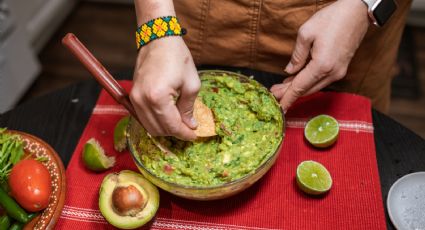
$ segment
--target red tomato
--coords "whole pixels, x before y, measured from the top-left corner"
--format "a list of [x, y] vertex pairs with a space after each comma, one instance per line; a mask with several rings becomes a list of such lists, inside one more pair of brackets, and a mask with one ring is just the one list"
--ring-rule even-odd
[[11, 192], [11, 194], [22, 207], [28, 211], [33, 212], [39, 211], [44, 209], [48, 206], [49, 202], [50, 195], [52, 190], [51, 183], [51, 178], [49, 172], [45, 166], [41, 163], [33, 159], [26, 159], [19, 162], [13, 167], [8, 180], [9, 185]]

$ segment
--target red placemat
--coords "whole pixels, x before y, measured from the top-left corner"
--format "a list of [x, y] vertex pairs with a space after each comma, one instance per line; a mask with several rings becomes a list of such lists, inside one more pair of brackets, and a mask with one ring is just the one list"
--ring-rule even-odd
[[[286, 133], [282, 150], [276, 163], [262, 179], [244, 192], [224, 200], [203, 202], [182, 199], [161, 190], [160, 208], [151, 228], [156, 229], [359, 229], [385, 229], [386, 225], [377, 166], [371, 114], [371, 106], [369, 100], [356, 95], [330, 92], [318, 93], [300, 100], [287, 112]], [[116, 104], [106, 92], [102, 91], [92, 115], [81, 137], [66, 171], [67, 181], [66, 203], [56, 228], [67, 229], [113, 229], [100, 214], [98, 207], [98, 191], [103, 177], [108, 173], [128, 169], [137, 171], [129, 153], [116, 153], [113, 148], [113, 128], [117, 121], [127, 113], [124, 108]], [[313, 198], [305, 195], [297, 189], [294, 177], [297, 165], [303, 160], [315, 160], [325, 165], [332, 175], [334, 184], [329, 194], [321, 198]], [[306, 120], [318, 114], [328, 114], [336, 118], [340, 124], [340, 137], [332, 148], [325, 150], [319, 150], [311, 147], [303, 138], [303, 130]], [[94, 173], [86, 170], [81, 161], [81, 153], [84, 143], [92, 137], [96, 137], [109, 155], [117, 156], [116, 165], [105, 173]], [[132, 83], [125, 81], [120, 83], [129, 90]]]

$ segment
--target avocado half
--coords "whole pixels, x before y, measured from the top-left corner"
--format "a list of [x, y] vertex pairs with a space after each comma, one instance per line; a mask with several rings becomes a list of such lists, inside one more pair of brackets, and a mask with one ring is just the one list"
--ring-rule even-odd
[[109, 223], [118, 228], [125, 229], [132, 229], [140, 227], [149, 222], [155, 215], [159, 206], [159, 194], [158, 189], [140, 174], [129, 170], [124, 170], [120, 172], [108, 174], [103, 180], [99, 193], [99, 207], [102, 214]]

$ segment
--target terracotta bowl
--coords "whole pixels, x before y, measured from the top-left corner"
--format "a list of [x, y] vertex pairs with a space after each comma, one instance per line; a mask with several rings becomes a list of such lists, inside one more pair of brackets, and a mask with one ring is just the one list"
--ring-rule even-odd
[[62, 162], [59, 156], [52, 147], [42, 140], [32, 135], [22, 132], [9, 130], [8, 132], [19, 135], [23, 141], [23, 143], [25, 154], [32, 154], [32, 158], [42, 157], [48, 159], [42, 163], [46, 166], [51, 176], [52, 182], [52, 193], [50, 198], [50, 202], [47, 208], [44, 210], [24, 227], [24, 229], [32, 229], [36, 230], [47, 229], [53, 229], [60, 215], [64, 205], [66, 188], [65, 170]]

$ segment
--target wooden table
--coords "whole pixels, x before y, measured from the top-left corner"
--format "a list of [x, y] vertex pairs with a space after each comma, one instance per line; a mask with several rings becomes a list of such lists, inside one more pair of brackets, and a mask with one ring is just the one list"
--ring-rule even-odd
[[[66, 167], [92, 111], [98, 97], [100, 90], [100, 86], [94, 81], [85, 81], [54, 92], [27, 102], [10, 111], [0, 115], [0, 127], [7, 127], [11, 129], [23, 131], [39, 137], [51, 145], [60, 155]], [[374, 134], [383, 199], [385, 208], [387, 195], [392, 184], [399, 178], [406, 174], [419, 171], [425, 171], [425, 140], [382, 113], [372, 110], [373, 122], [375, 130]], [[254, 73], [257, 79], [268, 87], [272, 84], [280, 81], [279, 78], [267, 76], [271, 74], [268, 74], [246, 70], [241, 70], [241, 72], [249, 75]], [[131, 72], [125, 72], [118, 75], [117, 79], [131, 79]], [[395, 229], [390, 221], [386, 212], [387, 224], [388, 229]]]

